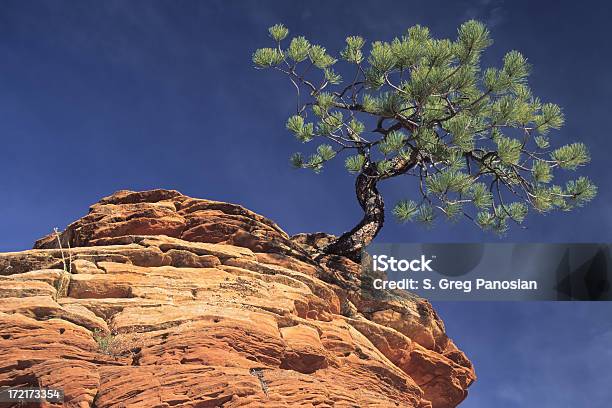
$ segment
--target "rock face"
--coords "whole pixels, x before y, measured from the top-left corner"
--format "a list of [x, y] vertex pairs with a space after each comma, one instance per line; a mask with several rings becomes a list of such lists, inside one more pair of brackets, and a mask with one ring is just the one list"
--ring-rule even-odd
[[323, 234], [289, 236], [273, 222], [238, 205], [191, 198], [172, 190], [138, 192], [120, 191], [92, 206], [88, 215], [70, 225], [63, 233], [39, 239], [31, 251], [0, 254], [0, 386], [58, 387], [65, 389], [65, 407], [386, 407], [448, 408], [457, 406], [467, 395], [466, 389], [476, 379], [470, 362], [445, 334], [443, 324], [427, 301], [401, 293], [372, 294], [361, 288], [360, 266], [345, 258], [317, 257], [317, 244], [330, 238]]

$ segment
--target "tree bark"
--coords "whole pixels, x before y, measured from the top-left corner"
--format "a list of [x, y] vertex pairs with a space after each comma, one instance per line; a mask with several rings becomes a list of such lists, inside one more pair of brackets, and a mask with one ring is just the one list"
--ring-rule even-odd
[[413, 151], [409, 159], [397, 157], [393, 161], [391, 170], [384, 174], [379, 174], [375, 164], [368, 161], [361, 173], [357, 177], [355, 185], [357, 199], [364, 212], [362, 220], [352, 229], [343, 234], [322, 250], [326, 254], [343, 256], [360, 263], [362, 250], [373, 241], [383, 226], [385, 217], [383, 199], [377, 188], [377, 182], [403, 174], [415, 166], [417, 158], [416, 151]]
[[344, 256], [359, 263], [362, 249], [370, 243], [376, 236], [384, 224], [384, 202], [382, 197], [377, 188], [377, 183], [380, 179], [376, 175], [376, 169], [371, 165], [356, 177], [356, 195], [359, 203], [364, 212], [362, 220], [352, 229], [346, 232], [324, 249], [324, 253]]

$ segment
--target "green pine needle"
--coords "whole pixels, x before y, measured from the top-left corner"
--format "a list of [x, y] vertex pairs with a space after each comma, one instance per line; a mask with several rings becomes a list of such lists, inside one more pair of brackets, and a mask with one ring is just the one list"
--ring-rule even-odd
[[273, 26], [268, 29], [270, 37], [271, 37], [277, 42], [279, 42], [283, 40], [288, 35], [289, 31], [284, 25], [279, 23]]
[[357, 155], [353, 156], [350, 156], [346, 158], [345, 162], [345, 166], [349, 172], [353, 173], [357, 173], [361, 171], [365, 162], [365, 156], [361, 155]]
[[418, 211], [418, 206], [414, 201], [408, 200], [403, 200], [398, 202], [394, 208], [393, 213], [400, 221], [405, 222], [410, 221], [414, 218]]

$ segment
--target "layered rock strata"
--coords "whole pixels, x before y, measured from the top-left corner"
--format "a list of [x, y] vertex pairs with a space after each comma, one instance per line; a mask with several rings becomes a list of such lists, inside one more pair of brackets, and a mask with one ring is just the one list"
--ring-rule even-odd
[[0, 254], [0, 386], [28, 386], [64, 389], [66, 407], [385, 407], [451, 408], [460, 404], [475, 376], [471, 363], [446, 335], [443, 323], [426, 300], [400, 293], [370, 293], [362, 287], [360, 266], [345, 258], [319, 256], [317, 244], [330, 238], [323, 234], [289, 236], [273, 222], [238, 205], [187, 197], [173, 190], [157, 190], [141, 192], [120, 191], [90, 207], [89, 214], [68, 226], [58, 237], [54, 233], [36, 242], [34, 250]]

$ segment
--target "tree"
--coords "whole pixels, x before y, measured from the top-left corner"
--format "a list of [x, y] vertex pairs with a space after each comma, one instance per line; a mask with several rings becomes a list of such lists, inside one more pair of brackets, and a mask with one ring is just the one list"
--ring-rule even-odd
[[417, 220], [428, 225], [441, 215], [449, 219], [465, 216], [481, 228], [503, 234], [511, 221], [521, 225], [530, 208], [541, 213], [557, 209], [565, 211], [582, 206], [596, 195], [597, 187], [585, 176], [555, 184], [552, 180], [559, 170], [575, 170], [590, 161], [586, 145], [577, 141], [552, 150], [548, 132], [563, 126], [564, 118], [559, 106], [541, 101], [532, 95], [527, 83], [530, 67], [525, 57], [515, 50], [506, 54], [501, 68], [480, 68], [481, 53], [492, 43], [488, 30], [482, 23], [471, 20], [459, 26], [456, 40], [432, 38], [428, 28], [417, 25], [408, 29], [406, 33], [390, 42], [373, 41], [366, 57], [364, 53], [365, 40], [358, 36], [348, 37], [339, 57], [347, 65], [342, 72], [351, 79], [345, 83], [339, 72], [333, 68], [338, 61], [323, 46], [314, 44], [302, 36], [293, 37], [285, 49], [283, 43], [290, 31], [280, 23], [268, 29], [275, 46], [256, 50], [252, 59], [256, 67], [274, 69], [287, 76], [297, 91], [296, 113], [287, 120], [286, 127], [302, 142], [320, 141], [313, 153], [307, 157], [298, 152], [291, 157], [293, 166], [320, 172], [328, 161], [344, 155], [347, 170], [356, 175], [356, 197], [365, 214], [358, 224], [326, 247], [323, 252], [359, 259], [361, 250], [373, 240], [384, 224], [384, 201], [377, 188], [379, 182], [406, 174], [418, 187], [417, 199], [398, 202], [392, 212], [401, 221]]

